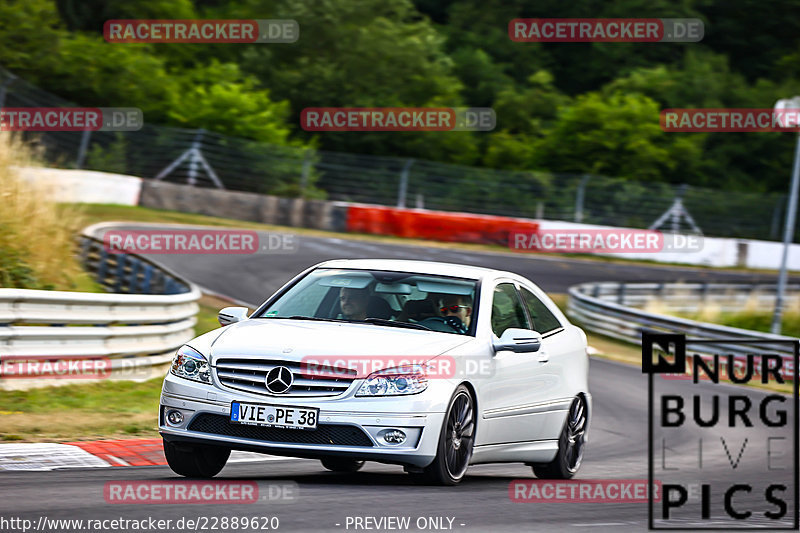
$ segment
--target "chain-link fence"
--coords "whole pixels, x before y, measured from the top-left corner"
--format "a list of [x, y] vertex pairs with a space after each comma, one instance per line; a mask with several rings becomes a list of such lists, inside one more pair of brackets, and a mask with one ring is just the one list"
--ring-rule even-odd
[[[54, 165], [119, 173], [195, 185], [294, 197], [305, 197], [400, 206], [648, 228], [661, 219], [668, 228], [699, 229], [706, 235], [777, 240], [781, 234], [786, 195], [736, 192], [634, 181], [596, 176], [526, 171], [505, 171], [402, 158], [340, 153], [273, 145], [204, 131], [147, 125], [135, 132], [53, 132], [29, 134], [30, 140], [42, 146], [46, 159]], [[0, 107], [59, 107], [71, 104], [30, 84], [0, 67]]]

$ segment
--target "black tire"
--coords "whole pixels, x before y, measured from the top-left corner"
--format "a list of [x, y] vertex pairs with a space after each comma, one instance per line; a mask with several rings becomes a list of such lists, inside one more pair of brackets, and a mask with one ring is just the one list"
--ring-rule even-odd
[[174, 472], [182, 476], [192, 478], [212, 478], [222, 470], [230, 455], [231, 450], [222, 447], [210, 446], [176, 444], [163, 440], [163, 447], [165, 456], [170, 467]]
[[436, 457], [430, 465], [424, 468], [422, 474], [411, 474], [416, 481], [439, 485], [456, 485], [463, 479], [469, 466], [473, 449], [475, 425], [475, 411], [473, 399], [467, 388], [463, 385], [459, 385], [451, 399], [440, 434]]
[[544, 479], [570, 479], [575, 476], [581, 464], [585, 447], [587, 416], [587, 407], [584, 397], [578, 396], [573, 401], [559, 439], [559, 448], [555, 458], [549, 463], [532, 465], [533, 471], [537, 478]]
[[327, 457], [321, 460], [322, 466], [331, 471], [342, 473], [352, 473], [361, 469], [366, 462], [362, 460], [356, 460], [348, 458], [332, 457]]

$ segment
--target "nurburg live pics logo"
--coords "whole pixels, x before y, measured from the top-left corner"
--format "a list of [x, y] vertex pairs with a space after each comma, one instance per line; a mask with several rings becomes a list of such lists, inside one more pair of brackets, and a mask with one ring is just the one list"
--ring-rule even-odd
[[[800, 525], [798, 511], [798, 494], [800, 475], [798, 468], [798, 387], [797, 374], [800, 340], [727, 339], [687, 340], [685, 335], [650, 332], [642, 333], [642, 370], [648, 377], [648, 527], [652, 530], [797, 530]], [[652, 497], [655, 478], [661, 483], [661, 502], [654, 502]], [[774, 385], [791, 384], [792, 393], [778, 393]], [[654, 379], [655, 374], [672, 377], [688, 373], [685, 379]], [[756, 383], [773, 386], [770, 390], [743, 386]]]

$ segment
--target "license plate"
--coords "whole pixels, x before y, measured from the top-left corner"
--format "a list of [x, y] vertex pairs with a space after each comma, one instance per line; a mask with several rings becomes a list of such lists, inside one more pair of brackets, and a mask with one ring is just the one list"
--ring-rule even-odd
[[248, 403], [242, 402], [232, 402], [230, 419], [232, 423], [270, 427], [311, 430], [316, 430], [319, 410], [315, 408]]

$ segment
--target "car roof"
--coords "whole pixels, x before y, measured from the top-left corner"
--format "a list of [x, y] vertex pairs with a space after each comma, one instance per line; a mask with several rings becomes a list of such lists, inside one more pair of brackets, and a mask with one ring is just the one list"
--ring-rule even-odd
[[502, 276], [516, 276], [510, 273], [487, 268], [461, 264], [440, 262], [411, 260], [383, 259], [340, 259], [323, 262], [315, 266], [319, 268], [344, 268], [370, 270], [384, 270], [406, 272], [424, 274], [443, 275], [480, 280]]

